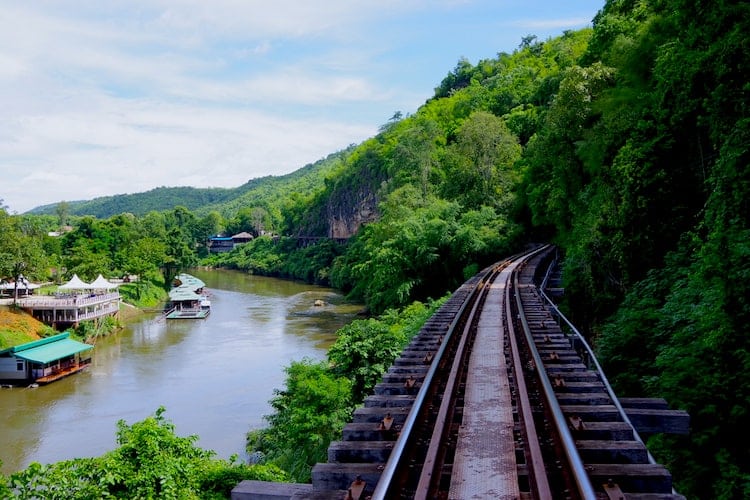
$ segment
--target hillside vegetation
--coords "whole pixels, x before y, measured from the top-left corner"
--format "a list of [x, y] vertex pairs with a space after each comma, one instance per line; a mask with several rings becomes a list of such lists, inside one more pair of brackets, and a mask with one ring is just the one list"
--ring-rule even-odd
[[[750, 120], [748, 116], [750, 3], [724, 0], [659, 0], [651, 1], [608, 0], [592, 27], [545, 41], [526, 36], [516, 51], [475, 63], [461, 59], [414, 115], [395, 114], [374, 138], [331, 157], [301, 176], [266, 180], [241, 195], [193, 208], [184, 205], [102, 218], [73, 218], [74, 231], [54, 240], [41, 235], [53, 217], [10, 216], [1, 211], [0, 275], [16, 276], [23, 261], [25, 275], [42, 277], [53, 267], [90, 279], [98, 269], [149, 276], [160, 282], [206, 255], [205, 240], [210, 233], [247, 231], [259, 237], [233, 252], [202, 261], [258, 273], [329, 283], [364, 301], [373, 314], [443, 295], [480, 268], [530, 241], [554, 240], [562, 251], [568, 310], [578, 324], [588, 332], [620, 394], [660, 396], [692, 415], [692, 433], [689, 437], [652, 439], [657, 458], [671, 468], [679, 491], [691, 498], [750, 498], [750, 438], [736, 430], [750, 427], [750, 343], [744, 329], [750, 322]], [[347, 245], [333, 240], [301, 248], [297, 236], [348, 238]], [[66, 210], [58, 210], [59, 223], [65, 222]]]
[[0, 306], [0, 350], [33, 341], [47, 335], [51, 328], [35, 319], [27, 314], [15, 311], [8, 307]]
[[181, 206], [202, 215], [214, 210], [227, 217], [235, 215], [242, 207], [251, 206], [262, 207], [279, 217], [283, 206], [276, 206], [279, 192], [292, 192], [301, 197], [308, 196], [323, 184], [325, 178], [337, 165], [337, 159], [344, 153], [338, 152], [284, 176], [268, 176], [252, 179], [237, 188], [160, 187], [142, 193], [124, 194], [101, 197], [90, 200], [66, 201], [34, 208], [27, 214], [38, 215], [90, 216], [98, 218], [106, 218], [125, 213], [143, 216], [150, 212], [170, 210], [177, 206]]

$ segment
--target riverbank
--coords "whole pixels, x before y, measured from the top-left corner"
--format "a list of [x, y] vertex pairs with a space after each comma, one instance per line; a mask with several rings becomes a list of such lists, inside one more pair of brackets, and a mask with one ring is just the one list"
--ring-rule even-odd
[[[0, 350], [19, 345], [58, 333], [52, 327], [41, 322], [22, 310], [14, 309], [12, 305], [0, 305]], [[88, 343], [93, 343], [99, 338], [111, 335], [121, 330], [125, 322], [135, 320], [147, 314], [142, 310], [131, 304], [120, 302], [119, 318], [106, 318], [102, 321], [97, 323], [91, 322], [82, 322], [78, 327], [73, 329], [76, 336], [81, 338]]]
[[37, 340], [50, 333], [52, 329], [48, 326], [25, 313], [21, 311], [13, 310], [11, 306], [6, 306], [0, 305], [0, 350], [36, 340]]
[[[90, 367], [81, 373], [38, 388], [0, 391], [0, 422], [4, 422], [0, 448], [1, 472], [8, 474], [24, 468], [32, 461], [47, 463], [79, 457], [100, 455], [116, 447], [117, 421], [123, 419], [130, 425], [151, 415], [163, 405], [179, 436], [200, 435], [197, 445], [227, 459], [234, 454], [245, 458], [245, 436], [248, 430], [267, 426], [264, 416], [273, 412], [269, 402], [276, 390], [284, 387], [285, 368], [292, 361], [306, 358], [324, 360], [327, 348], [337, 339], [335, 332], [354, 318], [361, 305], [350, 305], [334, 290], [224, 270], [208, 271], [196, 270], [193, 274], [203, 280], [211, 291], [212, 313], [206, 320], [166, 321], [148, 309], [142, 316], [122, 321], [124, 329], [97, 342]], [[315, 300], [323, 300], [325, 306], [315, 306]], [[129, 305], [125, 314], [136, 311]]]

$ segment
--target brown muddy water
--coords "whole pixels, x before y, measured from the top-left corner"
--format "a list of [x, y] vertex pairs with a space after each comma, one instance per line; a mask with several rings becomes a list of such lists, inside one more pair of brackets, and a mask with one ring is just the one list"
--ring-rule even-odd
[[[162, 405], [166, 408], [165, 416], [174, 423], [178, 436], [199, 435], [198, 446], [215, 451], [218, 457], [229, 458], [233, 453], [245, 458], [244, 445], [246, 431], [266, 425], [263, 416], [271, 412], [269, 402], [275, 390], [283, 387], [284, 369], [293, 360], [325, 358], [326, 350], [335, 339], [335, 331], [353, 319], [362, 306], [343, 303], [343, 298], [330, 289], [223, 270], [193, 270], [193, 274], [204, 281], [211, 295], [212, 313], [204, 320], [163, 320], [152, 314], [129, 322], [124, 330], [98, 342], [93, 352], [92, 365], [84, 371], [48, 385], [35, 388], [0, 389], [0, 459], [3, 463], [1, 471], [6, 474], [25, 468], [32, 461], [47, 463], [78, 457], [97, 456], [116, 447], [116, 422], [123, 418], [129, 425], [151, 415]], [[314, 306], [317, 299], [324, 301], [324, 306]]]

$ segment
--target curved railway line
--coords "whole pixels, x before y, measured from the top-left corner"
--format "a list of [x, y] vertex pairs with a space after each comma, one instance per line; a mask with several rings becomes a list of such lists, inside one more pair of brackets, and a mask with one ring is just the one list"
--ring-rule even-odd
[[[312, 470], [312, 487], [290, 498], [371, 498], [375, 499], [490, 498], [590, 499], [601, 498], [656, 499], [683, 498], [673, 491], [669, 472], [651, 458], [623, 404], [615, 396], [585, 340], [569, 325], [543, 291], [554, 249], [545, 245], [493, 265], [462, 285], [421, 330], [390, 368], [344, 430], [342, 440], [330, 444], [327, 463], [318, 463]], [[664, 415], [685, 427], [687, 415], [667, 411], [661, 402], [628, 399], [630, 405], [647, 407], [632, 413], [649, 422]]]

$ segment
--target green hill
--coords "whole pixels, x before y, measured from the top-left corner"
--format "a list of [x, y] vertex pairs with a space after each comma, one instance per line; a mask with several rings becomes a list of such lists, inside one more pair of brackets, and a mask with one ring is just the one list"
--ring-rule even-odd
[[[158, 212], [172, 209], [177, 206], [183, 206], [198, 214], [206, 213], [211, 210], [215, 210], [227, 217], [233, 216], [242, 206], [258, 206], [273, 205], [279, 192], [295, 192], [303, 196], [308, 196], [322, 187], [325, 178], [337, 164], [337, 161], [344, 152], [337, 152], [288, 174], [281, 176], [268, 176], [252, 179], [240, 186], [232, 188], [160, 187], [145, 192], [101, 197], [90, 200], [66, 201], [69, 215], [78, 216], [92, 216], [102, 219], [124, 213], [131, 213], [137, 216], [142, 216], [152, 211]], [[55, 215], [59, 203], [38, 206], [26, 213], [32, 215]]]

